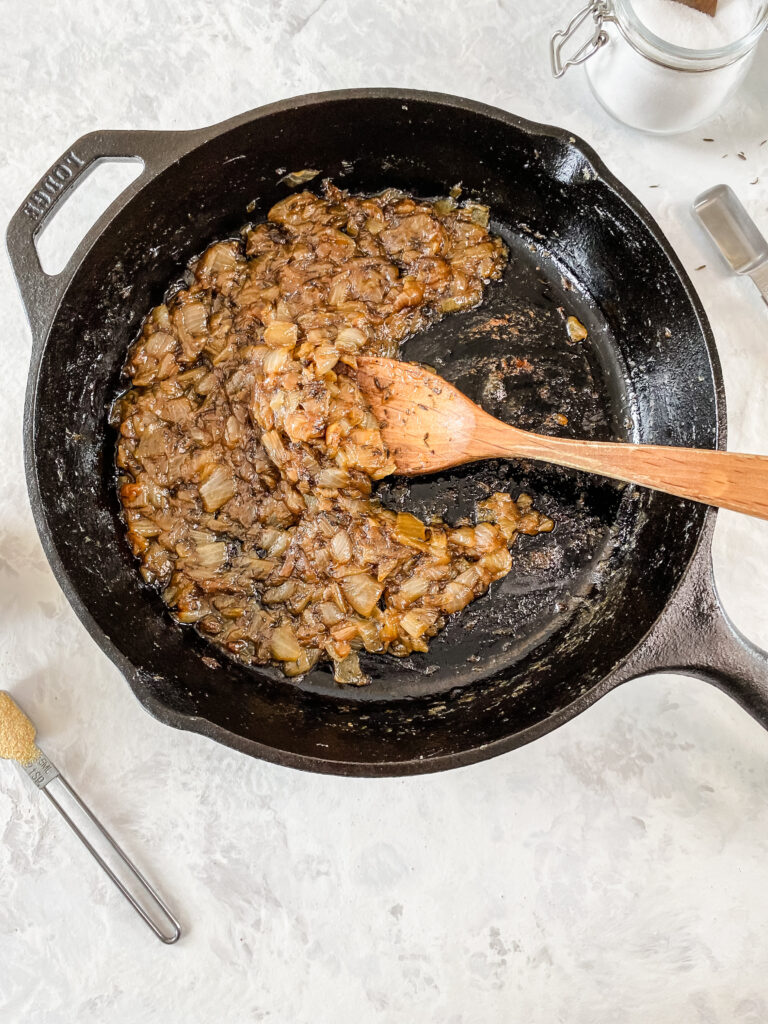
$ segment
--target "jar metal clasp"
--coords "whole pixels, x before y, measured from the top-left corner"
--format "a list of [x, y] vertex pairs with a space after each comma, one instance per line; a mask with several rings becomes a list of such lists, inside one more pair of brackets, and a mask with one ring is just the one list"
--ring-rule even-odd
[[[593, 0], [573, 17], [567, 27], [554, 33], [550, 41], [550, 53], [552, 73], [555, 78], [561, 78], [568, 68], [584, 63], [607, 42], [609, 37], [603, 26], [605, 22], [615, 21], [610, 4], [607, 0]], [[563, 56], [563, 50], [590, 18], [594, 24], [592, 34], [581, 44], [571, 56]]]

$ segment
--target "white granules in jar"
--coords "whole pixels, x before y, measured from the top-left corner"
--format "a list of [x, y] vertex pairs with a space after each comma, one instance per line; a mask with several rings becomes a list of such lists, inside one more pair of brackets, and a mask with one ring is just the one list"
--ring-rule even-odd
[[631, 0], [631, 5], [642, 24], [653, 33], [666, 41], [685, 48], [697, 50], [708, 50], [723, 47], [743, 37], [756, 24], [757, 6], [753, 0], [718, 0], [715, 16], [710, 16], [674, 0]]
[[[632, 127], [659, 134], [688, 131], [713, 116], [735, 90], [749, 67], [756, 48], [749, 45], [740, 53], [737, 45], [766, 15], [768, 4], [762, 0], [720, 0], [714, 18], [672, 0], [615, 0], [615, 15], [619, 25], [606, 25], [609, 40], [585, 64], [588, 79], [597, 98], [612, 115]], [[655, 45], [642, 37], [633, 23], [633, 16], [661, 41]], [[713, 57], [709, 53], [735, 44], [735, 52]]]

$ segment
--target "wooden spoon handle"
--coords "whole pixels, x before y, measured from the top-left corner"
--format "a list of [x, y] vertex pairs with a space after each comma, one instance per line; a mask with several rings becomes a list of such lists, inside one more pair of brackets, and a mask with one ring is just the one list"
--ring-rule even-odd
[[645, 486], [681, 497], [763, 518], [768, 520], [768, 456], [732, 453], [721, 451], [618, 443], [588, 442], [526, 433], [504, 424], [504, 430], [491, 431], [484, 421], [474, 443], [484, 446], [484, 457], [511, 457], [541, 460]]

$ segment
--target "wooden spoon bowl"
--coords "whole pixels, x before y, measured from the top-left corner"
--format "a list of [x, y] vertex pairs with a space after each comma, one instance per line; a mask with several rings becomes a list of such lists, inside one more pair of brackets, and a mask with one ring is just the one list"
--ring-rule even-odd
[[489, 458], [524, 458], [543, 461], [653, 488], [680, 497], [768, 519], [768, 457], [711, 450], [610, 442], [585, 441], [547, 436], [521, 430], [492, 417], [445, 380], [415, 364], [378, 357], [358, 357], [357, 379], [382, 427], [383, 438], [401, 475], [413, 476], [437, 472], [466, 463]]

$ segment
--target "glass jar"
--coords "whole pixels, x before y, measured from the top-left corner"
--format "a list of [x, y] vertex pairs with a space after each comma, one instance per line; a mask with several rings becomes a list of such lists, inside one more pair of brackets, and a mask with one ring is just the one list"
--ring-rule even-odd
[[[735, 91], [749, 68], [762, 35], [768, 24], [768, 0], [755, 4], [754, 24], [742, 37], [715, 49], [689, 49], [664, 40], [643, 24], [630, 0], [595, 0], [577, 14], [565, 30], [555, 34], [551, 41], [552, 70], [555, 77], [560, 78], [570, 66], [583, 63], [594, 95], [610, 114], [627, 125], [650, 133], [669, 134], [690, 130], [710, 118]], [[576, 48], [569, 58], [563, 55], [566, 45]]]

